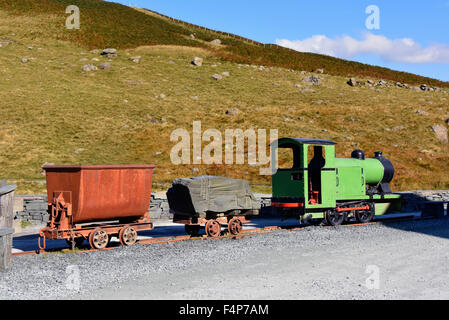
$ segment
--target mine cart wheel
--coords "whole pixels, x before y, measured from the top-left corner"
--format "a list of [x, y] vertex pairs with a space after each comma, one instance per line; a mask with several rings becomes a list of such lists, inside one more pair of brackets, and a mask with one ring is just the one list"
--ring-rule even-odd
[[105, 249], [109, 242], [109, 237], [106, 231], [100, 228], [98, 228], [94, 230], [89, 234], [89, 240], [90, 246], [94, 249]]
[[328, 225], [333, 226], [338, 226], [342, 224], [346, 219], [346, 213], [340, 213], [335, 210], [327, 210], [325, 214], [325, 219]]
[[372, 210], [368, 210], [370, 211], [364, 210], [366, 211], [359, 211], [355, 212], [354, 216], [355, 216], [357, 222], [362, 223], [367, 223], [371, 221], [374, 217], [374, 211]]
[[130, 226], [124, 226], [126, 227], [121, 228], [119, 234], [119, 239], [121, 244], [125, 246], [130, 246], [136, 243], [137, 241], [137, 235], [138, 237], [136, 230]]
[[186, 223], [185, 228], [186, 233], [192, 237], [195, 237], [199, 235], [199, 232], [201, 227], [198, 225], [187, 225]]
[[[75, 243], [75, 247], [79, 248], [82, 247], [82, 243], [83, 244], [85, 239], [82, 237], [78, 237], [74, 239]], [[66, 239], [67, 244], [71, 247], [72, 245], [72, 241], [69, 237], [69, 239]]]
[[242, 231], [243, 227], [241, 220], [237, 217], [233, 217], [228, 223], [228, 230], [230, 234], [235, 235], [239, 234]]
[[219, 237], [221, 233], [221, 226], [219, 222], [215, 220], [210, 220], [206, 223], [205, 228], [206, 234], [210, 237]]

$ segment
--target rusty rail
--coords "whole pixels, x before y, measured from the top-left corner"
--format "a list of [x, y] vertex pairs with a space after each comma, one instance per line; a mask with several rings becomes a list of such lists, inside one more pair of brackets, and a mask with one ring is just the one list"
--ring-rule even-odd
[[[297, 225], [292, 225], [288, 226], [269, 226], [267, 227], [243, 230], [241, 234], [235, 235], [225, 234], [218, 237], [208, 237], [206, 234], [198, 237], [192, 237], [188, 235], [178, 236], [170, 236], [157, 238], [145, 239], [137, 241], [138, 244], [146, 245], [163, 244], [186, 241], [189, 240], [201, 240], [222, 239], [226, 238], [231, 239], [239, 239], [254, 235], [259, 235], [277, 232], [299, 231], [305, 228]], [[13, 253], [13, 257], [23, 256], [33, 254], [56, 253], [69, 248], [63, 247], [65, 248], [59, 248], [48, 250], [36, 250]], [[416, 220], [427, 220], [432, 218], [423, 218], [417, 219], [414, 217], [403, 217], [399, 218], [394, 218], [390, 220], [386, 220], [386, 222], [398, 222]], [[340, 227], [356, 227], [379, 224], [385, 221], [374, 221], [376, 222], [362, 223], [355, 223], [343, 225]], [[115, 246], [113, 247], [109, 247], [102, 249], [88, 249], [80, 251], [80, 253], [87, 253], [99, 251], [113, 250], [121, 246]], [[331, 227], [330, 225], [325, 227]]]

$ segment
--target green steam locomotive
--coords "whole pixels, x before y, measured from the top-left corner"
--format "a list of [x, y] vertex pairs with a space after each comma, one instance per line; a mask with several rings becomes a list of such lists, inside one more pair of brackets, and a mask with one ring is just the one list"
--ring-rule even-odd
[[375, 215], [382, 215], [394, 210], [400, 210], [401, 204], [401, 195], [392, 193], [389, 184], [394, 176], [394, 168], [391, 162], [383, 156], [382, 152], [376, 152], [373, 158], [366, 159], [362, 150], [354, 150], [350, 158], [335, 158], [335, 142], [329, 140], [311, 139], [283, 138], [272, 144], [272, 154], [288, 153], [289, 163], [277, 167], [272, 179], [273, 196], [272, 204], [283, 216], [288, 217], [294, 216], [305, 222], [324, 218], [328, 225], [337, 226], [352, 218], [361, 223], [366, 223], [372, 220]]

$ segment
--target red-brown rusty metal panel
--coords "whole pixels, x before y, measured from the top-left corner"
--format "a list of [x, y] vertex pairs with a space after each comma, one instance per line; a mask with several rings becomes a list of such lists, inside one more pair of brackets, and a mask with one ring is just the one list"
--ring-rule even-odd
[[73, 223], [84, 223], [89, 222], [115, 220], [123, 218], [134, 218], [142, 217], [149, 209], [151, 193], [152, 177], [154, 165], [97, 165], [61, 166], [47, 165], [42, 168], [46, 171], [47, 189], [49, 202], [51, 202], [54, 192], [71, 191], [72, 197]]

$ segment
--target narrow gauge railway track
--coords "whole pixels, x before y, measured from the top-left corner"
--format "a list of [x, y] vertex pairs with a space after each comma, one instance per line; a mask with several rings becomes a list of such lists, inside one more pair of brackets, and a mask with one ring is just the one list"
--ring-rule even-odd
[[[290, 226], [270, 226], [259, 228], [243, 230], [239, 235], [231, 235], [226, 233], [217, 237], [209, 237], [206, 235], [196, 237], [192, 237], [188, 235], [178, 236], [170, 236], [155, 238], [138, 240], [136, 244], [148, 245], [157, 244], [164, 244], [192, 240], [217, 240], [226, 238], [233, 239], [239, 239], [253, 235], [259, 235], [277, 232], [299, 231], [309, 226], [288, 225]], [[432, 219], [432, 217], [426, 218], [418, 218], [414, 217], [400, 217], [364, 223], [350, 223], [341, 225], [340, 227], [356, 227], [379, 224], [386, 222], [398, 222], [416, 220], [425, 220]], [[72, 251], [69, 248], [66, 247], [62, 248], [57, 248], [45, 250], [36, 250], [12, 253], [12, 257], [16, 257], [36, 254], [34, 255], [49, 253], [60, 253], [64, 250]], [[118, 245], [116, 246], [112, 246], [102, 249], [78, 249], [77, 253], [87, 253], [99, 251], [106, 251], [115, 249], [122, 246]], [[331, 228], [332, 226], [325, 225], [324, 227]]]

